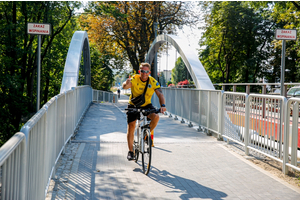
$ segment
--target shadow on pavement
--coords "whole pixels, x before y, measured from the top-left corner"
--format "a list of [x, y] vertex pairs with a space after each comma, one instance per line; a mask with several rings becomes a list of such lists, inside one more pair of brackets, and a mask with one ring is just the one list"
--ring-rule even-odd
[[154, 148], [162, 151], [164, 151], [168, 153], [172, 153], [172, 151], [161, 148], [160, 148], [156, 146], [152, 147]]
[[165, 170], [160, 170], [155, 167], [151, 167], [151, 170], [148, 176], [155, 181], [171, 189], [168, 193], [183, 193], [179, 196], [181, 199], [200, 198], [207, 199], [220, 200], [223, 198], [227, 197], [227, 194], [221, 191], [218, 191], [211, 188], [206, 187], [200, 184], [195, 181], [188, 179], [172, 174]]

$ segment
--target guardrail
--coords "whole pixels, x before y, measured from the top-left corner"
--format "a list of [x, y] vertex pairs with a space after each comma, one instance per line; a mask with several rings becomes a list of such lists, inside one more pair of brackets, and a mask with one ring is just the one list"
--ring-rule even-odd
[[0, 148], [0, 161], [2, 172], [1, 195], [1, 199], [45, 199], [48, 188], [51, 178], [55, 173], [55, 166], [66, 144], [72, 136], [81, 119], [92, 101], [92, 88], [89, 86], [80, 86], [55, 96], [48, 101], [22, 128], [20, 132], [16, 133], [13, 137]]
[[94, 90], [89, 86], [79, 86], [63, 93], [59, 94], [52, 98], [24, 125], [18, 133], [17, 133], [0, 148], [0, 164], [2, 172], [1, 187], [1, 199], [19, 199], [23, 200], [40, 199], [45, 199], [51, 178], [55, 173], [55, 166], [66, 145], [78, 127], [83, 117], [87, 111], [92, 101], [99, 101], [118, 102], [117, 95], [109, 92]]
[[26, 190], [25, 183], [25, 174], [26, 176], [25, 167], [25, 147], [26, 143], [25, 138], [25, 133], [18, 132], [12, 137], [1, 147], [0, 152], [0, 163], [2, 175], [1, 182], [2, 182], [1, 189], [1, 199], [25, 199], [24, 195]]
[[118, 103], [118, 95], [111, 92], [109, 92], [98, 90], [93, 90], [93, 101], [98, 102], [107, 102]]
[[[299, 116], [300, 112], [299, 105], [300, 99], [292, 98], [287, 101], [285, 97], [276, 95], [256, 94], [251, 94], [232, 92], [225, 92], [218, 90], [178, 89], [180, 88], [162, 88], [166, 101], [166, 105], [168, 112], [175, 120], [181, 117], [183, 122], [188, 121], [190, 128], [194, 123], [199, 125], [199, 130], [204, 130], [207, 134], [214, 133], [219, 138], [229, 141], [233, 141], [243, 146], [246, 155], [249, 155], [250, 149], [277, 161], [282, 163], [283, 167], [282, 169], [284, 174], [288, 173], [288, 167], [300, 171], [297, 160], [298, 147], [300, 149], [300, 139]], [[155, 106], [160, 107], [158, 99], [155, 95], [152, 101]], [[289, 113], [293, 113], [292, 121]]]

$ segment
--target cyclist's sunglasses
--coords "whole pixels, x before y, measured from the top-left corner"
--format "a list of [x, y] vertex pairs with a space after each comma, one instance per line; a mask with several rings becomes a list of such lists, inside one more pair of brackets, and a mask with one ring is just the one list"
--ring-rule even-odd
[[140, 70], [141, 73], [149, 73], [151, 71], [149, 70]]

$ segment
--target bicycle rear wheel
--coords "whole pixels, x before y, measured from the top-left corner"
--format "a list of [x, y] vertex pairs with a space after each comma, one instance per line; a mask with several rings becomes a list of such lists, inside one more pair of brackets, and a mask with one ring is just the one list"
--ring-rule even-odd
[[144, 139], [144, 152], [142, 152], [142, 165], [144, 174], [148, 175], [147, 174], [149, 173], [151, 165], [152, 147], [152, 142], [150, 134], [150, 130], [148, 129], [144, 129], [143, 133]]

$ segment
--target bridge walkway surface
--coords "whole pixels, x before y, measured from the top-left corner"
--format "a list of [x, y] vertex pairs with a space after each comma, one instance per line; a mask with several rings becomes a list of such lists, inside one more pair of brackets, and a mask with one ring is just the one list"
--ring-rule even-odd
[[171, 199], [294, 199], [300, 199], [300, 193], [298, 189], [264, 171], [243, 157], [226, 148], [227, 143], [223, 141], [218, 141], [215, 137], [209, 136], [175, 120], [165, 115], [160, 115], [160, 121], [155, 130], [151, 172], [147, 176], [142, 173], [141, 162], [126, 161], [128, 152], [126, 132], [127, 128], [125, 109], [128, 101], [128, 96], [122, 95], [117, 104], [107, 103], [92, 103], [82, 122], [76, 135], [67, 146], [57, 165], [55, 175], [50, 184], [46, 199]]

